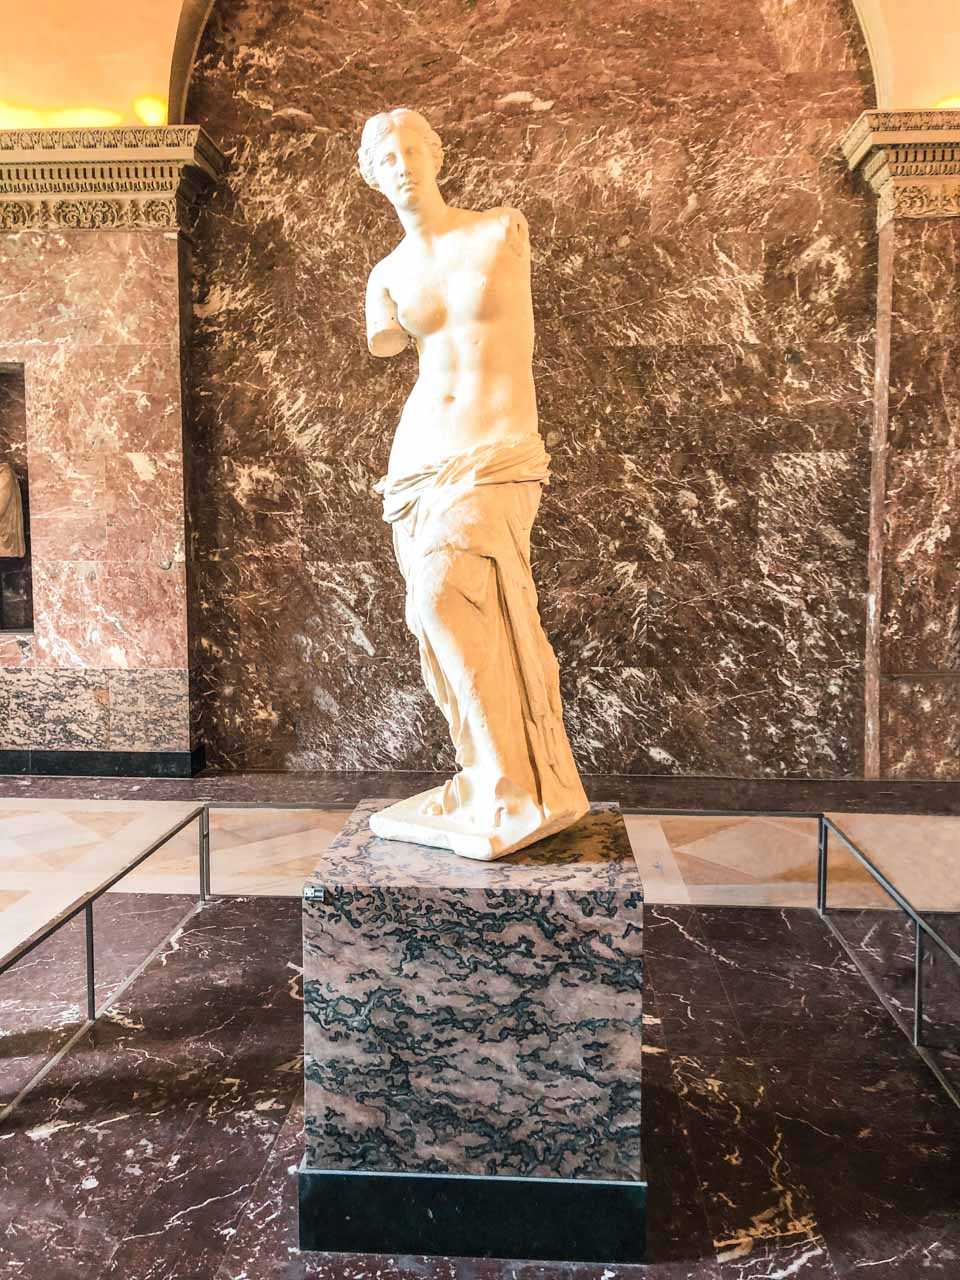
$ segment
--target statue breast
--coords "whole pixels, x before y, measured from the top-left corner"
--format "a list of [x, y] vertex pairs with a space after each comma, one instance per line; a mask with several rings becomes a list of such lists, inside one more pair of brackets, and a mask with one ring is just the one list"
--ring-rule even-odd
[[397, 313], [400, 323], [407, 332], [418, 337], [426, 337], [442, 328], [447, 321], [448, 312], [444, 289], [440, 280], [427, 277], [418, 281], [406, 283], [398, 292]]

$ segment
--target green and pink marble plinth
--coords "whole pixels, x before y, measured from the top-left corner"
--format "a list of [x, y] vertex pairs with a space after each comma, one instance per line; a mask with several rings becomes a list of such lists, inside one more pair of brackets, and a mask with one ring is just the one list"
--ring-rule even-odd
[[484, 864], [433, 848], [379, 838], [369, 830], [369, 817], [388, 801], [366, 801], [356, 808], [305, 888], [303, 902], [306, 1151], [300, 1170], [300, 1247], [320, 1250], [609, 1262], [641, 1261], [645, 1234], [646, 1184], [640, 1149], [642, 987], [642, 887], [621, 814], [615, 805], [595, 805], [580, 823], [506, 858]]

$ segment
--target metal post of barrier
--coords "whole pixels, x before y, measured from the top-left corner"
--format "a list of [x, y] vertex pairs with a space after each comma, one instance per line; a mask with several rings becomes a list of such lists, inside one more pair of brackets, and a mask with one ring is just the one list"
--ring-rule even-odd
[[210, 839], [209, 806], [205, 805], [201, 811], [199, 821], [201, 900], [205, 902], [211, 897]]
[[817, 902], [818, 912], [822, 915], [826, 912], [827, 896], [828, 856], [828, 828], [825, 817], [821, 813], [819, 817], [818, 836]]
[[200, 812], [198, 826], [198, 863], [199, 895], [202, 903], [207, 902], [206, 850], [204, 838], [203, 819], [203, 811]]
[[87, 998], [87, 1016], [89, 1021], [94, 1021], [96, 1017], [96, 1004], [94, 958], [94, 935], [93, 900], [86, 902], [85, 909], [86, 943], [86, 976]]
[[919, 1046], [923, 1043], [922, 1032], [923, 1009], [922, 969], [924, 950], [924, 934], [919, 920], [915, 920], [914, 997], [913, 1042], [915, 1046]]

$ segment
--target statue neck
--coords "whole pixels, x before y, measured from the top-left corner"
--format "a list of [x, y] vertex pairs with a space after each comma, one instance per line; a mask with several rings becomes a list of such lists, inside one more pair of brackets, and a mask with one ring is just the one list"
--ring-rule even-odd
[[451, 221], [451, 211], [444, 201], [439, 190], [435, 190], [414, 209], [397, 208], [396, 212], [406, 235], [410, 239], [428, 245], [431, 240], [448, 229]]

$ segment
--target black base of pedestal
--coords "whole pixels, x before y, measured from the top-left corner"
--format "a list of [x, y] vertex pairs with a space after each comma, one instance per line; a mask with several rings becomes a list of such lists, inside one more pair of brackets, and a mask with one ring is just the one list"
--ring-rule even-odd
[[322, 1171], [300, 1166], [299, 1175], [299, 1225], [301, 1250], [341, 1253], [370, 1253], [597, 1263], [642, 1263], [645, 1251], [647, 1183], [428, 1174]]

